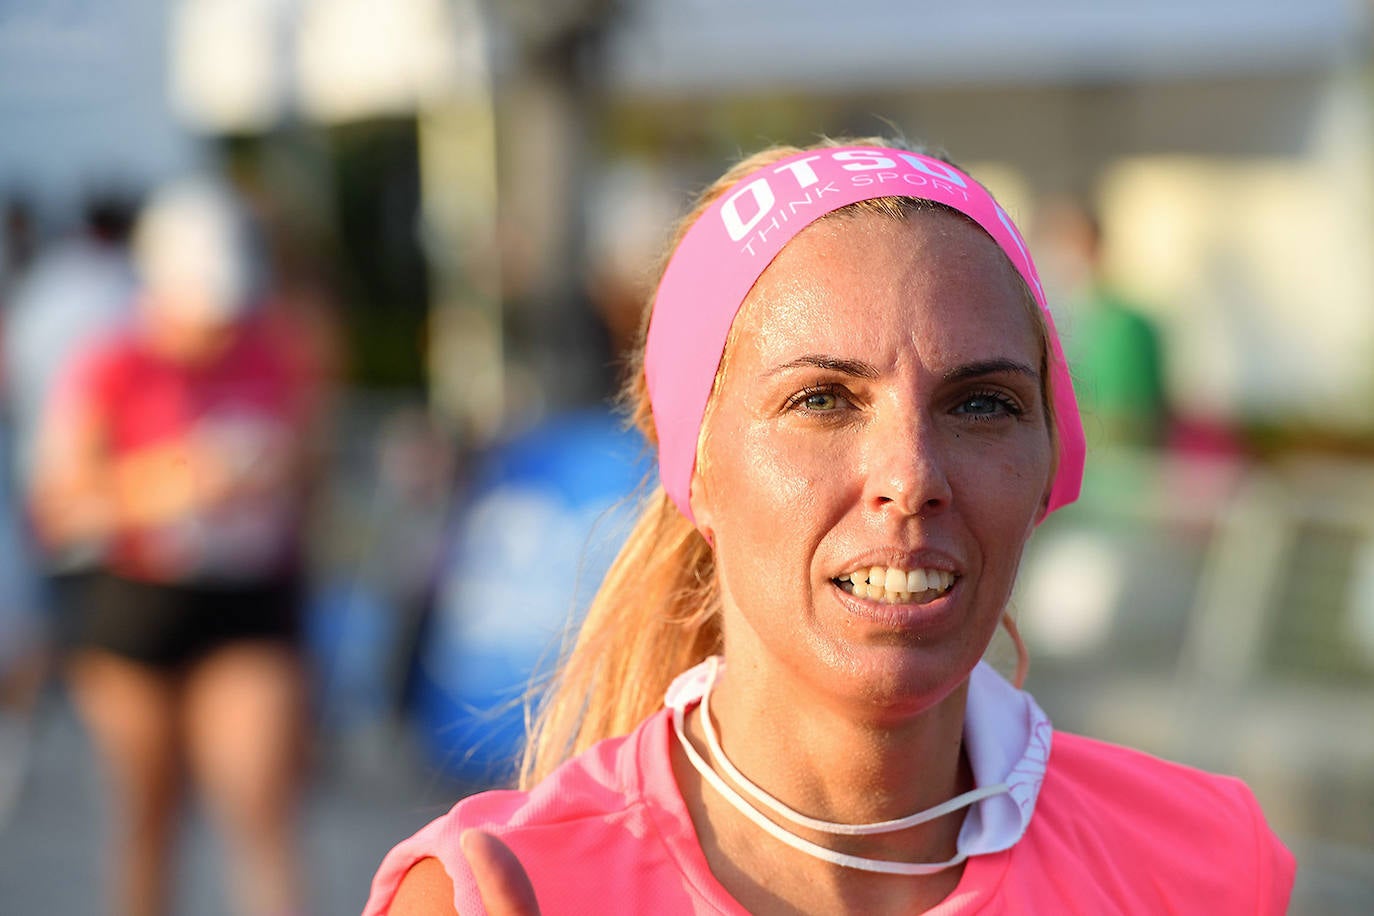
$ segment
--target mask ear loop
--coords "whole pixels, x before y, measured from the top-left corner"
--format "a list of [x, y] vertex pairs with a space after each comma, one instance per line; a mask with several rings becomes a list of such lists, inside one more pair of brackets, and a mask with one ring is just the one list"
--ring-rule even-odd
[[1000, 621], [1012, 640], [1017, 652], [1017, 662], [1014, 680], [1014, 685], [1018, 690], [1023, 688], [1029, 669], [1029, 655], [1015, 622], [1009, 611], [1005, 610]]

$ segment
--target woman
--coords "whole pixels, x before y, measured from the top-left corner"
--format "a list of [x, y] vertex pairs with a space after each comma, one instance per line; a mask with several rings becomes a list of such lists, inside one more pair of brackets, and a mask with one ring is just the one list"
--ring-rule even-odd
[[308, 422], [313, 396], [293, 357], [251, 311], [255, 298], [242, 220], [232, 199], [215, 185], [188, 183], [159, 191], [139, 220], [134, 249], [140, 276], [136, 325], [85, 353], [63, 375], [43, 425], [33, 505], [41, 534], [54, 550], [85, 550], [97, 555], [99, 570], [83, 588], [66, 628], [66, 671], [74, 700], [106, 771], [113, 811], [111, 912], [134, 914], [166, 912], [184, 769], [197, 779], [226, 835], [232, 870], [228, 883], [240, 913], [296, 912], [302, 904], [294, 829], [304, 711], [304, 679], [298, 651], [301, 542], [306, 446], [300, 431]]
[[658, 444], [661, 482], [588, 615], [527, 752], [521, 790], [469, 797], [388, 855], [375, 879], [366, 914], [513, 912], [980, 912], [1282, 912], [1294, 869], [1245, 786], [1054, 730], [1035, 702], [980, 661], [1004, 613], [1025, 542], [1045, 514], [1077, 498], [1084, 447], [1071, 385], [1032, 263], [1007, 214], [968, 176], [940, 160], [872, 143], [766, 151], [724, 175], [685, 222], [654, 299], [641, 366], [630, 387], [636, 422]]

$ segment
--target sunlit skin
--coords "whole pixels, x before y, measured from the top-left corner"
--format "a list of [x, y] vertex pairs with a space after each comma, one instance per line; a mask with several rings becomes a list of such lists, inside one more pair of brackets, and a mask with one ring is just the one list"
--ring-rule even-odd
[[[726, 751], [746, 774], [782, 800], [813, 816], [854, 823], [898, 817], [943, 801], [972, 786], [960, 746], [967, 678], [989, 643], [1008, 599], [1025, 542], [1043, 511], [1053, 467], [1053, 449], [1042, 393], [1042, 338], [1011, 265], [977, 226], [949, 213], [921, 213], [904, 222], [870, 215], [822, 220], [797, 235], [759, 279], [736, 320], [733, 348], [708, 415], [702, 462], [693, 485], [692, 511], [715, 548], [722, 593], [727, 668], [711, 701]], [[678, 768], [712, 868], [747, 906], [772, 909], [932, 904], [953, 888], [958, 869], [933, 879], [883, 878], [824, 865], [771, 841]], [[956, 574], [952, 589], [925, 604], [885, 605], [845, 593], [835, 579], [864, 565], [938, 568]], [[935, 862], [953, 855], [961, 814], [898, 834], [846, 839], [809, 837], [857, 855]]]
[[[171, 301], [166, 294], [147, 293], [139, 303], [143, 333], [151, 349], [176, 362], [193, 365], [210, 363], [232, 344], [239, 325], [234, 320], [216, 318], [219, 310], [215, 304], [208, 305], [198, 301]], [[194, 290], [180, 290], [177, 295], [183, 297], [201, 297], [210, 295]]]
[[[960, 745], [968, 675], [987, 647], [1009, 595], [1024, 544], [1046, 504], [1054, 453], [1042, 396], [1043, 342], [1013, 270], [989, 238], [959, 216], [924, 212], [905, 222], [870, 216], [819, 221], [798, 235], [763, 274], [738, 316], [724, 374], [708, 414], [703, 459], [693, 486], [693, 513], [715, 548], [723, 595], [727, 667], [711, 703], [726, 751], [745, 774], [783, 801], [811, 816], [853, 823], [900, 817], [945, 801], [973, 785]], [[959, 866], [922, 878], [879, 875], [821, 863], [770, 838], [708, 789], [674, 743], [674, 772], [712, 874], [750, 913], [921, 913], [950, 894], [963, 872]], [[884, 605], [845, 594], [833, 579], [861, 565], [935, 566], [958, 574], [953, 589], [925, 605]], [[792, 828], [811, 840], [853, 855], [931, 863], [952, 857], [963, 812], [898, 833], [845, 839]], [[527, 914], [538, 911], [522, 869], [500, 842], [471, 830], [462, 843], [490, 912]], [[435, 859], [412, 868], [394, 900], [393, 912], [451, 912], [452, 883]], [[704, 748], [698, 715], [688, 718], [688, 736]]]

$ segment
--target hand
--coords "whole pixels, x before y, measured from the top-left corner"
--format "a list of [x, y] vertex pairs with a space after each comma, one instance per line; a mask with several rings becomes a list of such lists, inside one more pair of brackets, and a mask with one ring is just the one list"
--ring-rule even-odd
[[199, 513], [220, 501], [229, 489], [230, 479], [223, 461], [213, 451], [184, 436], [166, 442], [144, 446], [111, 459], [111, 478], [116, 505], [121, 523], [136, 526], [157, 526], [176, 522]]
[[459, 843], [475, 878], [482, 901], [490, 916], [539, 916], [540, 911], [532, 883], [519, 860], [507, 845], [496, 836], [477, 829], [469, 829], [460, 836]]

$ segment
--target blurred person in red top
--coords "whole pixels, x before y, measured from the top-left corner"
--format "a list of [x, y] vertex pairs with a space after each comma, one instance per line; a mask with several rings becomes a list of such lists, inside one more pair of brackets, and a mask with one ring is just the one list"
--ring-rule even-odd
[[294, 825], [299, 785], [305, 682], [299, 649], [304, 483], [311, 398], [297, 363], [253, 307], [259, 298], [245, 222], [233, 198], [215, 184], [199, 182], [172, 186], [156, 194], [139, 219], [133, 246], [141, 283], [134, 326], [91, 348], [65, 370], [47, 410], [40, 437], [33, 503], [40, 534], [54, 548], [78, 543], [98, 550], [99, 569], [66, 622], [67, 671], [73, 698], [107, 770], [114, 825], [112, 910], [132, 914], [164, 913], [184, 774], [195, 777], [225, 833], [231, 868], [229, 884], [243, 913], [296, 913], [302, 904]]

